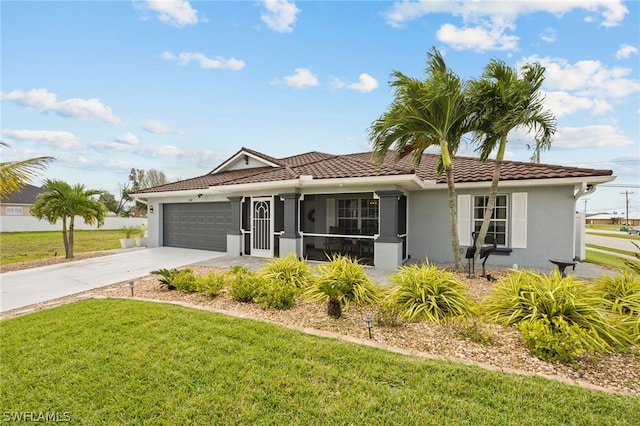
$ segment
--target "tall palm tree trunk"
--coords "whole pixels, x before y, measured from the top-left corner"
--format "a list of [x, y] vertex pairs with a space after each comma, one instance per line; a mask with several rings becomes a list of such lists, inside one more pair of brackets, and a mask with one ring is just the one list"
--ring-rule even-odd
[[453, 249], [455, 267], [456, 271], [461, 271], [462, 269], [459, 246], [459, 240], [457, 224], [457, 211], [456, 200], [455, 185], [453, 175], [453, 165], [445, 169], [447, 179], [448, 195], [450, 223], [452, 251]]
[[474, 260], [477, 261], [479, 257], [481, 248], [485, 240], [496, 203], [498, 187], [500, 178], [500, 170], [506, 148], [506, 135], [501, 136], [500, 143], [496, 157], [490, 192], [488, 202], [484, 212], [483, 220], [475, 245]]
[[70, 219], [69, 234], [68, 248], [69, 248], [67, 255], [68, 260], [69, 259], [74, 257], [73, 253], [74, 243], [74, 227], [75, 229], [74, 221], [74, 217], [73, 215]]

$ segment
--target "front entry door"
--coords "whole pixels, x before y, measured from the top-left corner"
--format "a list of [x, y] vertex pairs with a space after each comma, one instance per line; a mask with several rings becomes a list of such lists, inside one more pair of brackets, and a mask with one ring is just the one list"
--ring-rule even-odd
[[273, 257], [273, 231], [272, 208], [272, 197], [256, 197], [252, 199], [252, 246], [251, 255], [258, 257]]

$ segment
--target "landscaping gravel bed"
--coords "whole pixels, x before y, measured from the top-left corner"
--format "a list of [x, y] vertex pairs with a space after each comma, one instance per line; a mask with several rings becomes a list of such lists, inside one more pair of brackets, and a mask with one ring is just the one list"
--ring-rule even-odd
[[[573, 365], [545, 362], [533, 356], [523, 344], [516, 329], [490, 325], [487, 334], [489, 342], [484, 344], [459, 336], [459, 327], [454, 324], [438, 325], [424, 322], [404, 323], [394, 326], [381, 322], [375, 308], [351, 305], [338, 320], [328, 317], [325, 304], [312, 303], [299, 299], [294, 307], [288, 310], [266, 309], [259, 305], [236, 302], [223, 292], [213, 299], [200, 294], [190, 294], [162, 289], [156, 276], [149, 275], [134, 281], [134, 298], [179, 303], [241, 317], [267, 321], [303, 331], [330, 337], [337, 337], [403, 353], [409, 353], [420, 356], [460, 361], [499, 371], [543, 376], [582, 386], [618, 393], [640, 396], [640, 351], [636, 348], [630, 353], [584, 357]], [[1, 318], [8, 318], [91, 297], [131, 298], [131, 289], [127, 281], [29, 307], [3, 313]], [[469, 293], [474, 299], [479, 300], [490, 291], [491, 284], [482, 278], [468, 279], [464, 273], [456, 276], [466, 283]], [[363, 317], [370, 313], [376, 318], [370, 339]], [[213, 268], [194, 268], [196, 273], [209, 273]], [[489, 271], [495, 278], [504, 275], [505, 271]]]

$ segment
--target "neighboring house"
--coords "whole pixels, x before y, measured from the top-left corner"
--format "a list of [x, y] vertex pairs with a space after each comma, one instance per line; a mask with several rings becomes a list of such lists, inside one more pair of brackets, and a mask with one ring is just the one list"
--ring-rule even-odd
[[11, 193], [9, 198], [0, 200], [0, 216], [31, 216], [30, 209], [32, 205], [35, 201], [38, 194], [46, 192], [46, 189], [27, 184], [18, 191]]
[[[381, 165], [372, 164], [370, 152], [341, 155], [313, 152], [278, 159], [243, 147], [209, 174], [140, 191], [135, 198], [148, 204], [149, 246], [170, 246], [222, 251], [234, 256], [245, 255], [266, 257], [281, 256], [291, 253], [306, 257], [327, 250], [346, 251], [367, 259], [377, 268], [394, 270], [407, 259], [426, 259], [441, 263], [452, 262], [447, 188], [444, 176], [435, 175], [438, 155], [424, 154], [420, 165], [416, 170], [407, 158], [396, 162], [391, 152]], [[501, 179], [494, 217], [490, 230], [504, 254], [492, 256], [488, 264], [510, 266], [515, 263], [523, 266], [549, 268], [548, 259], [573, 259], [576, 255], [576, 200], [594, 191], [596, 185], [614, 180], [611, 171], [505, 161], [501, 169]], [[457, 157], [454, 162], [457, 193], [457, 215], [460, 243], [464, 248], [472, 244], [472, 231], [479, 229], [494, 167], [492, 160], [482, 164], [477, 158]]]
[[586, 218], [586, 223], [595, 225], [596, 224], [604, 224], [623, 225], [627, 224], [627, 219], [629, 226], [640, 225], [640, 213], [630, 213], [628, 217], [623, 213], [616, 213], [612, 214], [606, 213], [597, 213], [599, 214], [589, 215]]

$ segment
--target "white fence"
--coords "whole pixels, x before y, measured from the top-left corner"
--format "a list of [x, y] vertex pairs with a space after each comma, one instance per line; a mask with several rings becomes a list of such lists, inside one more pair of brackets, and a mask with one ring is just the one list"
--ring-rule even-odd
[[[26, 232], [49, 231], [61, 231], [62, 225], [60, 221], [55, 224], [51, 224], [44, 220], [40, 220], [31, 216], [0, 216], [0, 232]], [[124, 226], [147, 226], [147, 218], [135, 218], [105, 217], [105, 223], [99, 229], [112, 230], [120, 229]], [[75, 217], [75, 230], [93, 230], [98, 229], [96, 223], [92, 225], [87, 225], [81, 217]]]

